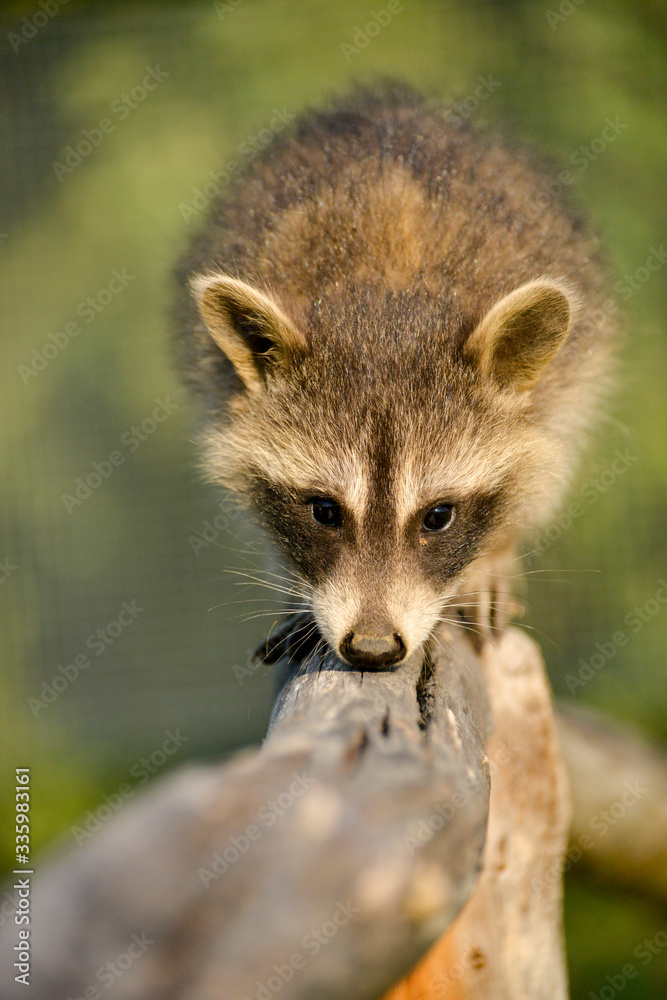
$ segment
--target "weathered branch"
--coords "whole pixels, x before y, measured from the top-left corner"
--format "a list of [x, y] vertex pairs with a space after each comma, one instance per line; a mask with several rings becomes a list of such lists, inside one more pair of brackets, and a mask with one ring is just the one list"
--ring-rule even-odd
[[[138, 802], [127, 805], [92, 842], [51, 862], [35, 880], [32, 893], [32, 1000], [84, 995], [86, 987], [101, 986], [98, 972], [121, 956], [140, 952], [116, 979], [109, 971], [102, 992], [105, 1000], [238, 999], [279, 994], [291, 998], [374, 998], [410, 968], [454, 918], [469, 897], [479, 873], [487, 819], [488, 786], [483, 737], [489, 722], [478, 661], [463, 637], [452, 634], [450, 649], [391, 671], [364, 674], [351, 670], [332, 657], [313, 656], [284, 682], [265, 747], [221, 766], [189, 768], [158, 784]], [[5, 956], [0, 963], [3, 984], [11, 982], [10, 960]], [[4, 934], [4, 956], [15, 934]], [[3, 996], [25, 996], [20, 985]]]
[[[298, 631], [277, 635], [263, 653], [275, 662], [282, 683], [265, 745], [220, 765], [184, 768], [124, 807], [91, 842], [44, 862], [31, 887], [31, 1000], [77, 997], [111, 1000], [268, 1000], [278, 992], [283, 1000], [370, 1000], [401, 978], [439, 937], [426, 958], [391, 992], [391, 1000], [560, 999], [566, 994], [560, 927], [561, 876], [568, 808], [548, 686], [537, 647], [525, 636], [511, 629], [478, 660], [462, 633], [449, 633], [438, 653], [389, 671], [360, 673], [301, 644]], [[625, 884], [665, 897], [667, 785], [662, 755], [614, 727], [560, 711], [559, 734], [572, 779], [575, 809], [570, 842], [569, 863], [581, 861]], [[27, 996], [24, 986], [13, 984], [17, 928], [10, 922], [0, 936], [0, 979], [3, 998]], [[485, 744], [492, 787], [489, 813]]]
[[559, 737], [563, 755], [569, 773], [574, 807], [567, 861], [568, 867], [581, 865], [606, 881], [665, 901], [667, 897], [667, 757], [663, 749], [651, 744], [634, 731], [591, 710], [580, 710], [564, 704], [558, 710]]
[[413, 972], [389, 994], [388, 1000], [562, 1000], [568, 996], [561, 922], [562, 886], [560, 875], [567, 838], [569, 799], [559, 752], [549, 684], [537, 646], [524, 634], [510, 629], [496, 646], [486, 645], [483, 660], [494, 726], [488, 745], [491, 774], [490, 815], [482, 876], [464, 911]]

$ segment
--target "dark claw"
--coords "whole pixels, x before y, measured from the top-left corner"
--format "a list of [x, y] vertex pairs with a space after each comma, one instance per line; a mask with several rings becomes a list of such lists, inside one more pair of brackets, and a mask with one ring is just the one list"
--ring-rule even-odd
[[289, 616], [280, 623], [258, 647], [255, 651], [254, 658], [268, 664], [274, 664], [286, 657], [291, 661], [301, 662], [314, 650], [321, 637], [319, 631], [314, 627], [314, 620], [308, 612], [293, 616]]

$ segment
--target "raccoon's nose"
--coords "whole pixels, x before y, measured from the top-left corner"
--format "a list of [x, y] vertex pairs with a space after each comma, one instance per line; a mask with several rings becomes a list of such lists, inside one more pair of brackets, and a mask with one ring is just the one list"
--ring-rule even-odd
[[393, 665], [401, 661], [406, 656], [406, 648], [400, 635], [396, 632], [382, 636], [375, 636], [350, 631], [345, 637], [340, 646], [340, 652], [343, 658], [354, 666], [368, 669], [379, 668]]

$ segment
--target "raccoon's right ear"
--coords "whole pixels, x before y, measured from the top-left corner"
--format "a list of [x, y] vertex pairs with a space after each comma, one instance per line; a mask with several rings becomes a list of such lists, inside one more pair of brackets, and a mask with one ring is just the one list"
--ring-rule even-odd
[[491, 378], [502, 388], [523, 392], [531, 388], [567, 338], [578, 303], [576, 295], [565, 283], [548, 278], [541, 278], [527, 283], [506, 295], [493, 306], [468, 338], [464, 350], [475, 359], [484, 374]]
[[292, 322], [269, 296], [241, 280], [217, 274], [195, 276], [190, 285], [198, 304], [200, 313], [213, 340], [232, 363], [237, 373], [249, 391], [258, 393], [264, 386], [270, 369], [288, 364], [290, 354], [306, 347], [305, 339]]

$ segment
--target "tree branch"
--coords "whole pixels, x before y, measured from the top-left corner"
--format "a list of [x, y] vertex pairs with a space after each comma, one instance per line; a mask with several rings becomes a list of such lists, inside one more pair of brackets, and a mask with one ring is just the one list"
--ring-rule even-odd
[[[138, 801], [129, 803], [93, 841], [54, 860], [35, 878], [32, 894], [32, 1000], [82, 995], [87, 987], [98, 984], [97, 971], [133, 948], [144, 951], [103, 992], [105, 1000], [161, 1000], [259, 997], [282, 979], [281, 998], [375, 998], [410, 967], [456, 916], [474, 888], [479, 872], [488, 811], [488, 782], [484, 746], [488, 715], [478, 660], [459, 633], [436, 657], [410, 661], [391, 671], [358, 673], [331, 656], [312, 655], [292, 668], [283, 662], [284, 681], [265, 746], [220, 766], [189, 768], [159, 783]], [[10, 974], [6, 932], [0, 971], [5, 984]]]

